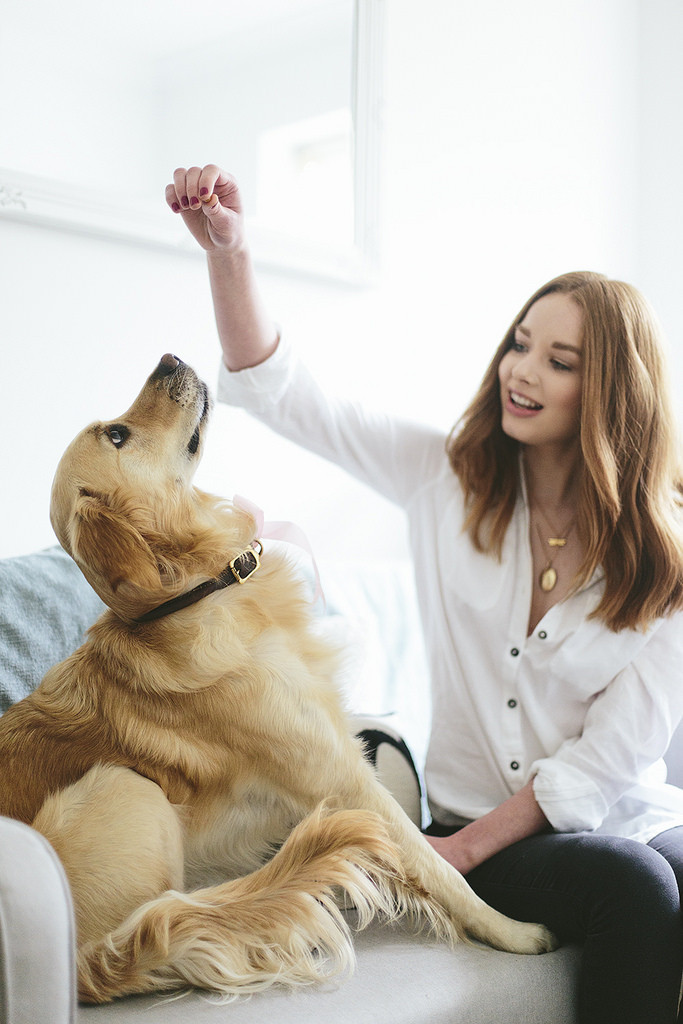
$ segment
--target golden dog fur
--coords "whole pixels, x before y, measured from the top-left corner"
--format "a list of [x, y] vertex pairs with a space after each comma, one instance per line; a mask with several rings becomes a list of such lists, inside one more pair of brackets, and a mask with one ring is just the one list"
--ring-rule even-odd
[[407, 913], [448, 942], [470, 935], [501, 949], [533, 953], [553, 948], [553, 937], [541, 926], [510, 921], [477, 899], [463, 878], [436, 854], [378, 781], [351, 730], [335, 686], [339, 655], [317, 635], [306, 590], [282, 555], [265, 549], [261, 567], [242, 585], [231, 586], [156, 621], [136, 622], [141, 615], [218, 574], [255, 540], [255, 523], [248, 513], [197, 490], [191, 483], [210, 411], [206, 387], [184, 363], [165, 355], [128, 412], [117, 423], [95, 423], [79, 434], [60, 461], [53, 487], [51, 517], [58, 538], [109, 607], [76, 653], [50, 670], [39, 687], [0, 718], [0, 812], [32, 824], [54, 845], [71, 883], [77, 923], [80, 999], [97, 1003], [128, 993], [198, 986], [231, 996], [277, 982], [295, 985], [317, 980], [353, 966], [352, 935], [338, 903], [341, 891], [356, 908], [361, 927], [378, 914], [391, 920]]

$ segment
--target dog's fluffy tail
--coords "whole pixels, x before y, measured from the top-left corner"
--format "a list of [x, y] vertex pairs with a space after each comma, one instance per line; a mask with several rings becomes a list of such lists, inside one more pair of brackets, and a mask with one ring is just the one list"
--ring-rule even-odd
[[452, 925], [425, 894], [422, 900], [403, 874], [398, 850], [388, 836], [381, 817], [366, 811], [338, 811], [330, 814], [321, 806], [300, 823], [271, 861], [252, 874], [237, 880], [188, 894], [170, 891], [141, 907], [107, 937], [81, 947], [78, 957], [79, 997], [86, 1002], [102, 1002], [127, 994], [194, 986], [218, 992], [227, 998], [280, 983], [292, 986], [308, 984], [354, 968], [354, 954], [350, 931], [337, 899], [341, 888], [357, 912], [357, 927], [364, 927], [378, 914], [392, 919], [414, 911], [443, 938], [456, 939]]

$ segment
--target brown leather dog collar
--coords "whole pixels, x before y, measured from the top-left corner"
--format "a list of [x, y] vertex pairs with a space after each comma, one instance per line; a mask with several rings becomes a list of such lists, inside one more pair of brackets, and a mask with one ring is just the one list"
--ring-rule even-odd
[[221, 574], [216, 578], [205, 581], [193, 589], [170, 600], [150, 610], [134, 620], [137, 623], [146, 623], [166, 616], [191, 605], [199, 601], [218, 590], [223, 589], [236, 583], [242, 584], [251, 577], [261, 564], [260, 559], [263, 549], [261, 541], [255, 541], [254, 544], [231, 560]]

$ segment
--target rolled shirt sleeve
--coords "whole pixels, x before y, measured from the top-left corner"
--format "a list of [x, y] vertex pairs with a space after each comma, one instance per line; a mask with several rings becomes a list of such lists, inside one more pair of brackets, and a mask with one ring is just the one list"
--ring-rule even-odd
[[227, 369], [222, 360], [219, 369], [217, 393], [218, 400], [231, 405], [239, 406], [256, 415], [262, 415], [276, 407], [288, 390], [296, 368], [297, 363], [286, 341], [280, 340], [273, 354], [266, 360], [256, 366], [234, 372]]
[[581, 734], [565, 741], [553, 756], [537, 760], [532, 766], [535, 796], [548, 820], [557, 831], [570, 832], [598, 829], [615, 804], [623, 797], [652, 779], [661, 780], [661, 759], [683, 714], [683, 618], [680, 613], [656, 623], [641, 651], [594, 699], [587, 712]]

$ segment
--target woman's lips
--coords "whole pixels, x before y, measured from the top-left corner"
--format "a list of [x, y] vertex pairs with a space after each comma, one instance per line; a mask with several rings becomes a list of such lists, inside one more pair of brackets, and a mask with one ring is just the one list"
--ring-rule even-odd
[[542, 410], [543, 406], [531, 399], [513, 390], [508, 390], [508, 397], [507, 408], [518, 415], [527, 416], [536, 414]]

